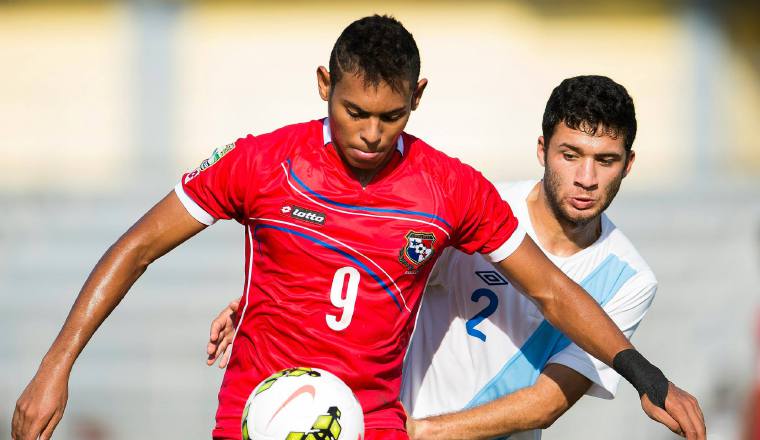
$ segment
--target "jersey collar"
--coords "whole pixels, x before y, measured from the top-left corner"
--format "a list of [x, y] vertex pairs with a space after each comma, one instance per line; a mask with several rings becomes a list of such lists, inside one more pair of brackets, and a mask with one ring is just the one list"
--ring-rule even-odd
[[[323, 138], [325, 146], [332, 142], [330, 126], [329, 122], [329, 118], [323, 118]], [[399, 135], [397, 142], [396, 149], [403, 157], [405, 148], [404, 147], [403, 136]]]

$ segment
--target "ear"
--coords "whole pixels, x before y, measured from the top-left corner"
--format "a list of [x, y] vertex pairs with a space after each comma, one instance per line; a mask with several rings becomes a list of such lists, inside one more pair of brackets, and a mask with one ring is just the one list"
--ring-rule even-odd
[[545, 141], [543, 136], [539, 136], [537, 142], [537, 152], [536, 150], [537, 157], [539, 164], [543, 167], [545, 167], [546, 150], [547, 146], [545, 145]]
[[411, 110], [415, 110], [418, 108], [421, 98], [426, 87], [428, 83], [427, 79], [424, 78], [419, 80], [412, 95]]
[[316, 71], [318, 87], [319, 94], [322, 100], [327, 101], [329, 100], [331, 92], [331, 83], [330, 74], [328, 70], [323, 66], [319, 66]]
[[629, 173], [635, 160], [635, 153], [633, 150], [629, 150], [626, 156], [626, 163], [625, 168], [623, 173], [623, 177], [626, 177]]

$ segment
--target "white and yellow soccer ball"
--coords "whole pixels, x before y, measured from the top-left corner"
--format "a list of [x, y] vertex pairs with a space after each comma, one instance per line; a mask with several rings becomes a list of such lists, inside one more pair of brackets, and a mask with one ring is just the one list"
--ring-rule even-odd
[[364, 422], [362, 408], [352, 391], [341, 379], [323, 369], [301, 368], [290, 368], [276, 373], [263, 381], [255, 387], [244, 408], [241, 424], [242, 440], [362, 440], [364, 436]]

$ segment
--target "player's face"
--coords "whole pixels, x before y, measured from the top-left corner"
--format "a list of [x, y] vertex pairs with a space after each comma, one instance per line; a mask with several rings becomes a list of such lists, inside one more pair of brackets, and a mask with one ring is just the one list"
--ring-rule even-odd
[[624, 177], [628, 174], [634, 161], [635, 155], [633, 151], [626, 153], [622, 136], [615, 138], [605, 135], [592, 136], [579, 130], [573, 130], [561, 122], [556, 128], [548, 144], [545, 146], [543, 137], [538, 138], [538, 161], [545, 167], [544, 186], [548, 200], [553, 210], [560, 220], [575, 225], [587, 224], [596, 218], [610, 205], [616, 194]]
[[365, 85], [363, 76], [345, 73], [335, 86], [331, 88], [329, 74], [322, 66], [317, 72], [321, 98], [328, 102], [328, 111], [331, 127], [332, 140], [343, 158], [352, 168], [362, 171], [377, 171], [388, 162], [396, 148], [397, 139], [406, 125], [412, 110], [416, 110], [427, 80], [421, 80], [413, 89], [411, 84], [407, 84], [404, 92], [394, 91], [388, 84], [381, 82], [377, 87]]

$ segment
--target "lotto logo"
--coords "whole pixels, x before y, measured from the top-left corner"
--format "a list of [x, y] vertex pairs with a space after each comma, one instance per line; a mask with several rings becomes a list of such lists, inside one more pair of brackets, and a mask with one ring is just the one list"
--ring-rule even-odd
[[281, 212], [286, 215], [290, 214], [290, 217], [307, 222], [314, 224], [320, 225], [324, 225], [326, 219], [326, 215], [322, 213], [297, 206], [293, 205], [294, 206], [284, 206], [281, 208]]

